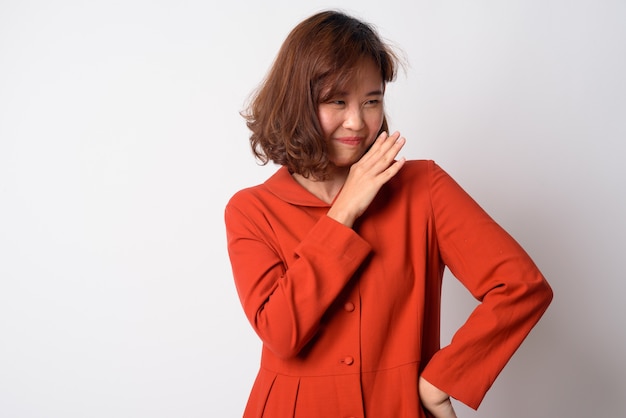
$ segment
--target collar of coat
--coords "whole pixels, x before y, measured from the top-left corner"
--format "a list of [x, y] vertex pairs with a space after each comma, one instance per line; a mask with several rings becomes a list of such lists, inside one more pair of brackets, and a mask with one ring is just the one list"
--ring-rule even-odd
[[282, 200], [291, 204], [302, 206], [319, 207], [330, 207], [330, 205], [315, 196], [309, 192], [296, 181], [291, 175], [287, 168], [283, 166], [274, 174], [270, 178], [266, 180], [264, 184], [270, 192]]

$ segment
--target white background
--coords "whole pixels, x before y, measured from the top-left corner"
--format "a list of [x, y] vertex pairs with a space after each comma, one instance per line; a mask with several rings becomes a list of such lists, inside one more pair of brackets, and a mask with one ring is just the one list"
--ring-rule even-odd
[[[337, 5], [329, 2], [253, 1], [61, 1], [0, 0], [0, 417], [240, 417], [257, 368], [260, 345], [243, 315], [234, 288], [225, 246], [223, 210], [228, 198], [240, 188], [263, 182], [277, 167], [258, 167], [250, 154], [244, 120], [239, 116], [247, 97], [264, 76], [285, 36], [298, 21], [321, 9]], [[339, 6], [372, 23], [407, 56], [409, 67], [388, 90], [387, 103], [392, 129], [399, 129], [409, 140], [404, 156], [436, 159], [527, 249], [556, 291], [553, 304], [489, 392], [478, 413], [456, 403], [459, 417], [626, 417], [626, 326], [624, 271], [626, 228], [625, 151], [626, 125], [626, 2], [615, 0], [404, 1], [344, 0]], [[445, 343], [474, 304], [452, 277], [446, 277], [443, 326]]]

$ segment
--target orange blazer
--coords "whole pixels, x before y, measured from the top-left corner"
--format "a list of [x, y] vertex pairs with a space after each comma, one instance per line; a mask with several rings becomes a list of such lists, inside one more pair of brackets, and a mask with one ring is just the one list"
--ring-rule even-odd
[[[263, 184], [237, 192], [226, 205], [225, 216], [229, 255], [237, 291], [246, 315], [263, 344], [260, 368], [244, 412], [244, 417], [425, 417], [418, 393], [419, 376], [476, 410], [492, 383], [552, 300], [552, 290], [526, 252], [444, 171], [432, 161], [410, 161], [380, 191], [368, 209], [351, 229], [326, 216], [329, 206], [302, 188], [283, 167]], [[480, 303], [446, 347], [440, 348], [440, 307], [442, 278], [446, 265]]]

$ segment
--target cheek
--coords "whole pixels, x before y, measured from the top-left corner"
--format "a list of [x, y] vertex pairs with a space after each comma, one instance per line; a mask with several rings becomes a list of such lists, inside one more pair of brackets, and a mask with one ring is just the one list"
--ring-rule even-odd
[[384, 113], [385, 112], [381, 111], [375, 114], [371, 115], [371, 116], [368, 121], [368, 127], [371, 133], [375, 137], [377, 137], [380, 130], [381, 130], [383, 123], [384, 117]]
[[317, 114], [319, 123], [325, 136], [328, 136], [334, 131], [332, 114], [326, 111], [322, 110], [318, 110]]

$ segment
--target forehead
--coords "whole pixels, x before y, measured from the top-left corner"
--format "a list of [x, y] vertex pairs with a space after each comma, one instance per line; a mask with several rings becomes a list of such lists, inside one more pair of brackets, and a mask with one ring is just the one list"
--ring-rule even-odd
[[370, 59], [367, 59], [362, 61], [354, 67], [352, 78], [351, 76], [351, 81], [369, 82], [376, 83], [383, 83], [382, 70], [376, 65], [374, 61]]
[[325, 86], [322, 90], [328, 92], [346, 91], [361, 87], [369, 89], [381, 89], [384, 83], [381, 69], [370, 59], [362, 60], [354, 66], [338, 73], [334, 76], [330, 76], [326, 81]]

